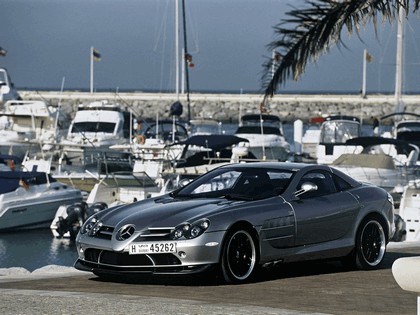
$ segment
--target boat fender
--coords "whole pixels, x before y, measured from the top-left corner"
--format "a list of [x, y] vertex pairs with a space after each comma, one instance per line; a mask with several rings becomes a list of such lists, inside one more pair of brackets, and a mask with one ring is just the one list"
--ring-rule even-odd
[[136, 139], [137, 144], [144, 144], [145, 142], [145, 137], [142, 135], [137, 135], [135, 139]]

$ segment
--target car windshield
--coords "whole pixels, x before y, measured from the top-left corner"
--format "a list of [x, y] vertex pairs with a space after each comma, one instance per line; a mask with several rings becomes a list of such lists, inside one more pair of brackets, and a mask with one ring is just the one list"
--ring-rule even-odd
[[200, 177], [186, 186], [182, 188], [173, 194], [174, 197], [203, 198], [221, 198], [243, 200], [253, 200], [266, 198], [281, 194], [287, 187], [294, 172], [287, 170], [253, 168], [219, 168]]

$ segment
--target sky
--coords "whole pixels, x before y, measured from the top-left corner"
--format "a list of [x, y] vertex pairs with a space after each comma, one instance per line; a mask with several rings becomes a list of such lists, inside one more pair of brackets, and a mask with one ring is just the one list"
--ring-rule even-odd
[[[7, 49], [7, 55], [0, 58], [0, 67], [7, 68], [17, 89], [60, 90], [63, 83], [64, 89], [90, 90], [90, 47], [95, 47], [101, 55], [101, 60], [94, 63], [94, 89], [112, 91], [175, 91], [175, 0], [0, 0], [0, 47]], [[261, 78], [264, 70], [263, 65], [271, 55], [268, 45], [275, 37], [274, 28], [291, 8], [303, 6], [304, 0], [185, 0], [188, 50], [193, 57], [194, 67], [189, 69], [190, 85], [191, 92], [230, 92], [234, 93], [261, 92]], [[342, 33], [346, 48], [333, 48], [315, 63], [310, 64], [298, 82], [289, 80], [278, 92], [316, 93], [320, 92], [343, 93], [359, 93], [362, 88], [362, 71], [363, 50], [367, 49], [374, 59], [367, 66], [367, 93], [393, 93], [395, 86], [395, 53], [397, 24], [380, 24], [376, 37], [371, 24], [362, 29], [360, 38]], [[420, 34], [413, 31], [420, 28], [420, 13], [411, 13], [406, 25], [404, 78], [403, 93], [420, 93], [419, 75], [420, 65]]]

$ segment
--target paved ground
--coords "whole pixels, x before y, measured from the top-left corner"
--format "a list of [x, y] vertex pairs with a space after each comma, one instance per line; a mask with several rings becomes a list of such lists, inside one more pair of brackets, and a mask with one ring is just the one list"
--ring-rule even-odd
[[254, 282], [241, 285], [226, 285], [212, 279], [190, 278], [169, 278], [165, 277], [136, 279], [131, 281], [106, 282], [89, 273], [72, 272], [65, 277], [59, 273], [44, 276], [34, 275], [19, 277], [0, 277], [0, 302], [2, 314], [81, 314], [85, 313], [112, 314], [262, 314], [397, 314], [416, 314], [417, 300], [416, 294], [404, 291], [396, 284], [391, 271], [392, 264], [398, 257], [420, 256], [420, 242], [406, 245], [396, 243], [390, 246], [382, 269], [373, 271], [359, 271], [347, 270], [335, 262], [320, 262], [288, 264], [262, 272]]

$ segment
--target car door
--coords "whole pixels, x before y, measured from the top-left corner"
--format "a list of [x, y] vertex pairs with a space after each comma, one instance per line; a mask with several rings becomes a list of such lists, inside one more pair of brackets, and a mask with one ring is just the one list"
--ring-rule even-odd
[[[261, 244], [261, 251], [267, 255], [271, 254], [276, 255], [277, 249], [291, 247], [295, 245], [295, 234], [296, 230], [295, 225], [295, 218], [293, 209], [287, 201], [281, 196], [276, 196], [278, 197], [267, 200], [264, 206], [265, 212], [265, 219], [262, 223], [260, 234]], [[293, 174], [289, 172], [267, 172], [270, 178], [272, 187], [276, 192], [277, 195], [284, 190]], [[266, 189], [261, 184], [260, 189]]]
[[324, 171], [311, 171], [304, 175], [296, 188], [298, 190], [303, 182], [311, 182], [317, 185], [318, 190], [305, 193], [291, 201], [291, 205], [294, 209], [296, 221], [296, 235], [295, 244], [296, 246], [330, 241], [338, 239], [344, 236], [351, 227], [355, 217], [359, 209], [359, 203], [352, 195], [339, 187], [335, 184], [331, 173]]

